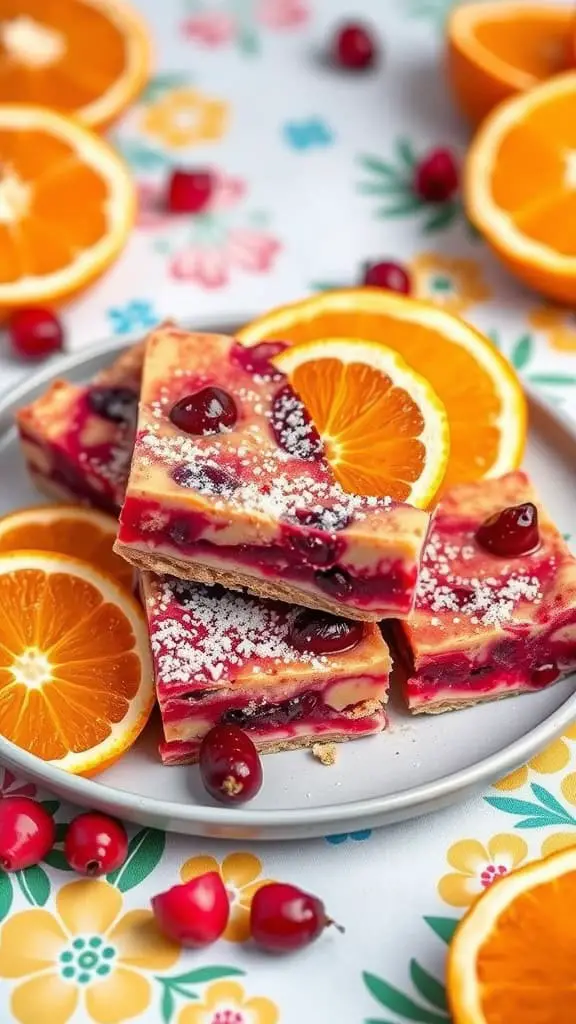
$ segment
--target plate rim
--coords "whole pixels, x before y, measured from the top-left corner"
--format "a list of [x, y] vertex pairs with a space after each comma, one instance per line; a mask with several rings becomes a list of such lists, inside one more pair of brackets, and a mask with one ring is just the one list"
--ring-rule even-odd
[[[565, 729], [576, 716], [576, 692], [573, 692], [560, 706], [512, 744], [470, 765], [431, 781], [391, 794], [311, 807], [291, 808], [285, 810], [238, 808], [182, 803], [135, 795], [94, 778], [72, 775], [24, 750], [0, 735], [0, 762], [6, 760], [25, 776], [37, 779], [49, 790], [54, 789], [75, 804], [93, 806], [104, 802], [129, 818], [139, 810], [171, 829], [181, 821], [190, 827], [233, 829], [237, 827], [254, 830], [262, 840], [266, 837], [266, 829], [324, 827], [370, 818], [397, 820], [404, 812], [412, 810], [416, 813], [446, 802], [450, 798], [502, 776], [527, 760]], [[14, 412], [35, 390], [91, 361], [124, 349], [135, 343], [141, 335], [110, 336], [76, 352], [64, 354], [46, 364], [35, 373], [0, 394], [0, 440], [14, 430]], [[563, 412], [552, 407], [531, 388], [522, 383], [530, 404], [559, 428], [576, 447], [576, 426]], [[240, 318], [201, 328], [204, 333], [234, 333]]]

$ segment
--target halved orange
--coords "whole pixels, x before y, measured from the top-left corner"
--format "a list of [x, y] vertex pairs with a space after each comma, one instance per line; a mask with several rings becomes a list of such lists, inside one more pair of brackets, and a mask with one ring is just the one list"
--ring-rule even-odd
[[70, 296], [103, 272], [117, 255], [127, 240], [135, 212], [135, 189], [130, 173], [109, 144], [88, 129], [68, 118], [45, 108], [21, 104], [0, 104], [0, 308], [39, 304]]
[[15, 551], [0, 556], [0, 734], [36, 756], [71, 773], [85, 775], [100, 771], [118, 759], [134, 742], [146, 724], [154, 703], [154, 688], [145, 615], [138, 603], [118, 582], [89, 564], [65, 555], [33, 551]]
[[490, 0], [486, 2], [465, 3], [455, 7], [449, 16], [447, 26], [447, 63], [449, 79], [456, 100], [464, 114], [475, 124], [501, 101], [516, 93], [525, 91], [542, 81], [575, 65], [573, 39], [576, 22], [572, 5], [531, 2], [527, 0]]
[[514, 275], [549, 298], [572, 303], [576, 302], [576, 72], [569, 71], [503, 103], [485, 119], [473, 141], [466, 158], [464, 191], [468, 216]]
[[510, 365], [484, 336], [460, 319], [427, 303], [401, 297], [383, 289], [369, 288], [351, 288], [331, 291], [273, 310], [244, 327], [239, 334], [240, 341], [250, 346], [268, 338], [297, 342], [333, 337], [355, 337], [378, 342], [398, 352], [409, 366], [428, 381], [446, 409], [450, 428], [450, 456], [444, 482], [445, 487], [457, 483], [500, 475], [520, 465], [526, 437], [526, 404], [519, 381]]
[[134, 574], [132, 566], [113, 552], [113, 544], [116, 538], [118, 523], [114, 518], [92, 509], [76, 506], [55, 505], [33, 507], [16, 511], [0, 519], [0, 553], [22, 549], [32, 549], [68, 555], [90, 562], [95, 567], [112, 576], [126, 588], [131, 590]]
[[574, 982], [573, 952], [576, 941], [576, 917], [572, 909], [576, 904], [576, 846], [530, 864], [494, 882], [468, 912], [458, 926], [452, 941], [448, 962], [448, 995], [453, 1024], [572, 1024], [576, 1019], [576, 988]]
[[445, 474], [449, 451], [449, 427], [445, 409], [428, 382], [408, 367], [396, 352], [377, 343], [355, 338], [332, 338], [296, 344], [274, 358], [275, 365], [287, 375], [294, 390], [303, 402], [322, 438], [327, 459], [340, 485], [348, 492], [377, 497], [389, 496], [419, 507], [427, 507], [438, 491]]
[[150, 72], [151, 54], [148, 30], [143, 20], [131, 7], [119, 0], [59, 0], [51, 3], [46, 0], [2, 0], [0, 27], [0, 95], [5, 102], [37, 103], [76, 117], [87, 125], [100, 128], [110, 123], [132, 102], [146, 82]]

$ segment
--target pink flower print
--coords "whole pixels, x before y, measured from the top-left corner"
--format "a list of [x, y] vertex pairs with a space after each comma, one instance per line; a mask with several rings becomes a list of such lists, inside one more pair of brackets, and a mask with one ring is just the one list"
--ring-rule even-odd
[[211, 11], [206, 11], [190, 17], [183, 22], [181, 26], [182, 34], [189, 39], [202, 43], [209, 47], [217, 47], [230, 42], [234, 39], [236, 32], [236, 25], [233, 17], [225, 12]]
[[246, 228], [239, 228], [230, 232], [228, 239], [228, 252], [230, 263], [250, 273], [264, 273], [270, 270], [274, 260], [281, 248], [280, 243], [273, 237], [265, 233]]
[[256, 20], [272, 30], [283, 30], [297, 27], [308, 21], [309, 13], [307, 5], [303, 0], [259, 0], [256, 13]]
[[179, 280], [193, 281], [207, 289], [217, 289], [227, 284], [234, 269], [242, 270], [248, 273], [265, 273], [271, 270], [275, 258], [281, 248], [280, 242], [268, 234], [250, 229], [237, 228], [230, 231], [222, 243], [204, 246], [192, 245], [181, 251], [170, 262], [170, 273]]
[[[137, 227], [147, 230], [153, 230], [165, 228], [176, 225], [181, 220], [181, 215], [170, 213], [165, 207], [165, 185], [147, 182], [137, 182], [138, 209], [136, 221]], [[218, 171], [213, 171], [216, 180], [212, 197], [209, 206], [209, 212], [226, 210], [235, 206], [245, 196], [246, 186], [242, 179], [224, 174]]]
[[229, 268], [225, 250], [216, 248], [199, 248], [190, 247], [177, 254], [170, 263], [170, 271], [175, 279], [179, 280], [194, 281], [207, 289], [217, 289], [227, 284], [229, 279]]
[[226, 175], [220, 172], [216, 172], [216, 181], [213, 195], [210, 204], [210, 212], [230, 209], [238, 204], [244, 197], [246, 193], [246, 184], [242, 179], [235, 177]]
[[9, 769], [3, 769], [3, 775], [0, 782], [0, 797], [9, 796], [34, 797], [36, 793], [36, 786], [30, 783], [20, 783]]

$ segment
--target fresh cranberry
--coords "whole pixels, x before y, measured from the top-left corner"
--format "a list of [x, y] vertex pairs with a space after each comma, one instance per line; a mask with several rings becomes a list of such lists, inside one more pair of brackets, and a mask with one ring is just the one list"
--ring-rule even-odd
[[340, 26], [334, 38], [332, 46], [333, 59], [336, 64], [349, 70], [365, 70], [374, 64], [378, 54], [378, 47], [375, 39], [365, 26], [356, 22], [348, 22]]
[[173, 886], [168, 890], [153, 897], [151, 902], [156, 921], [162, 932], [173, 941], [185, 947], [202, 948], [214, 942], [223, 934], [228, 922], [230, 911], [229, 897], [219, 872], [211, 871], [192, 879], [187, 883]]
[[539, 688], [543, 688], [558, 680], [561, 674], [557, 665], [553, 662], [549, 662], [533, 669], [530, 674], [530, 681], [532, 686]]
[[[250, 911], [250, 933], [255, 943], [262, 949], [268, 952], [278, 953], [295, 951], [308, 945], [318, 938], [325, 928], [335, 924], [326, 914], [323, 902], [318, 898], [290, 884], [273, 882], [263, 886], [254, 894]], [[342, 931], [342, 927], [335, 925]]]
[[0, 799], [0, 869], [7, 871], [17, 871], [39, 863], [51, 849], [54, 843], [56, 830], [53, 818], [40, 803], [28, 797], [6, 796]]
[[263, 778], [261, 761], [255, 746], [249, 736], [238, 727], [231, 725], [218, 725], [211, 729], [202, 741], [199, 754], [199, 762], [200, 774], [204, 785], [211, 796], [223, 803], [238, 804], [252, 799], [260, 790]]
[[328, 537], [319, 533], [292, 533], [289, 538], [289, 542], [292, 549], [300, 553], [308, 564], [318, 566], [329, 566], [334, 564], [342, 554], [345, 548], [343, 541]]
[[353, 589], [352, 581], [348, 573], [344, 570], [338, 567], [334, 567], [325, 571], [320, 570], [316, 571], [314, 578], [317, 586], [329, 596], [337, 600], [343, 599], [350, 595]]
[[62, 325], [54, 313], [42, 308], [31, 307], [16, 310], [11, 315], [7, 324], [9, 340], [15, 353], [19, 356], [28, 359], [39, 359], [44, 358], [62, 349], [64, 337]]
[[79, 815], [71, 821], [66, 833], [64, 844], [64, 854], [71, 868], [80, 874], [96, 877], [114, 871], [122, 865], [126, 859], [128, 850], [128, 837], [122, 824], [115, 819], [99, 812], [87, 812]]
[[399, 264], [391, 261], [383, 261], [365, 265], [363, 285], [376, 287], [406, 295], [410, 294], [412, 287], [411, 278], [406, 268]]
[[123, 386], [93, 386], [88, 393], [87, 400], [90, 410], [105, 419], [117, 423], [134, 423], [136, 416], [138, 400], [138, 395], [130, 388]]
[[230, 708], [221, 716], [221, 723], [227, 725], [234, 725], [243, 729], [258, 728], [263, 722], [268, 726], [284, 727], [295, 721], [311, 716], [320, 703], [319, 695], [314, 691], [305, 691], [305, 692], [277, 703], [265, 703], [255, 708], [251, 706], [247, 708]]
[[172, 477], [176, 483], [185, 488], [189, 488], [208, 496], [230, 497], [239, 485], [238, 479], [228, 470], [218, 466], [205, 465], [199, 466], [182, 464], [176, 467], [172, 473]]
[[536, 506], [531, 501], [514, 506], [508, 507], [490, 516], [476, 531], [476, 540], [481, 547], [492, 554], [503, 557], [519, 557], [534, 551], [538, 548], [540, 541], [538, 525], [538, 514]]
[[298, 613], [292, 624], [289, 635], [289, 642], [298, 651], [316, 654], [341, 653], [355, 647], [362, 639], [364, 632], [363, 623], [336, 617], [320, 611], [304, 610]]
[[271, 426], [278, 445], [294, 457], [309, 461], [318, 461], [323, 455], [323, 443], [304, 405], [295, 394], [289, 384], [285, 385], [275, 395], [271, 412]]
[[447, 149], [435, 149], [422, 159], [416, 169], [414, 179], [414, 190], [419, 197], [427, 202], [444, 202], [451, 198], [457, 189], [459, 182], [458, 168], [452, 154]]
[[179, 400], [172, 408], [170, 414], [170, 419], [177, 428], [191, 435], [207, 435], [214, 434], [233, 427], [237, 421], [238, 413], [236, 404], [232, 396], [224, 389], [214, 386], [207, 386], [192, 395], [187, 396]]
[[173, 213], [186, 213], [197, 214], [205, 210], [213, 196], [215, 185], [214, 175], [206, 170], [187, 170], [177, 169], [172, 172], [168, 184], [166, 202], [168, 210]]
[[246, 372], [275, 381], [284, 378], [282, 372], [276, 369], [270, 361], [288, 347], [287, 342], [281, 341], [264, 341], [252, 347], [248, 347], [235, 342], [230, 354], [231, 359], [243, 368]]

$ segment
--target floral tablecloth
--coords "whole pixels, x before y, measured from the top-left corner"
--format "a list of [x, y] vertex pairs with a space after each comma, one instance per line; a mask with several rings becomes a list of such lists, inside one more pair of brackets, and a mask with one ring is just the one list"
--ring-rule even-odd
[[[106, 277], [64, 313], [70, 349], [113, 334], [130, 337], [167, 315], [209, 325], [241, 320], [267, 307], [331, 285], [356, 282], [364, 260], [390, 256], [411, 268], [417, 293], [461, 314], [486, 330], [526, 379], [555, 404], [576, 415], [576, 319], [519, 288], [496, 263], [467, 223], [459, 199], [431, 206], [416, 200], [409, 189], [415, 163], [431, 147], [448, 146], [460, 157], [468, 135], [453, 111], [441, 71], [442, 31], [448, 0], [253, 0], [139, 0], [156, 42], [157, 71], [142, 99], [111, 136], [133, 168], [140, 191], [139, 221], [124, 255]], [[575, 726], [543, 753], [468, 805], [378, 832], [363, 831], [302, 844], [224, 845], [133, 828], [127, 865], [103, 881], [77, 880], [67, 869], [58, 847], [43, 865], [0, 879], [0, 1021], [25, 1024], [116, 1023], [129, 1020], [181, 1024], [400, 1024], [407, 1021], [436, 1024], [449, 1020], [442, 976], [447, 944], [460, 914], [494, 878], [526, 860], [576, 841], [576, 730]], [[246, 942], [249, 904], [262, 879], [290, 880], [323, 897], [332, 915], [347, 926], [345, 935], [327, 933], [312, 949], [282, 961], [259, 956]], [[150, 896], [172, 884], [214, 867], [221, 872], [232, 898], [232, 916], [223, 940], [204, 953], [184, 953], [160, 940], [151, 923]], [[374, 24], [383, 56], [376, 70], [354, 77], [332, 70], [322, 57], [327, 36], [341, 16], [354, 13]], [[158, 201], [169, 168], [181, 164], [214, 167], [219, 183], [209, 214], [173, 222]], [[0, 358], [0, 385], [8, 387], [25, 372], [4, 349]], [[34, 787], [0, 769], [2, 793], [34, 793]], [[41, 794], [57, 818], [59, 843], [73, 809]]]

